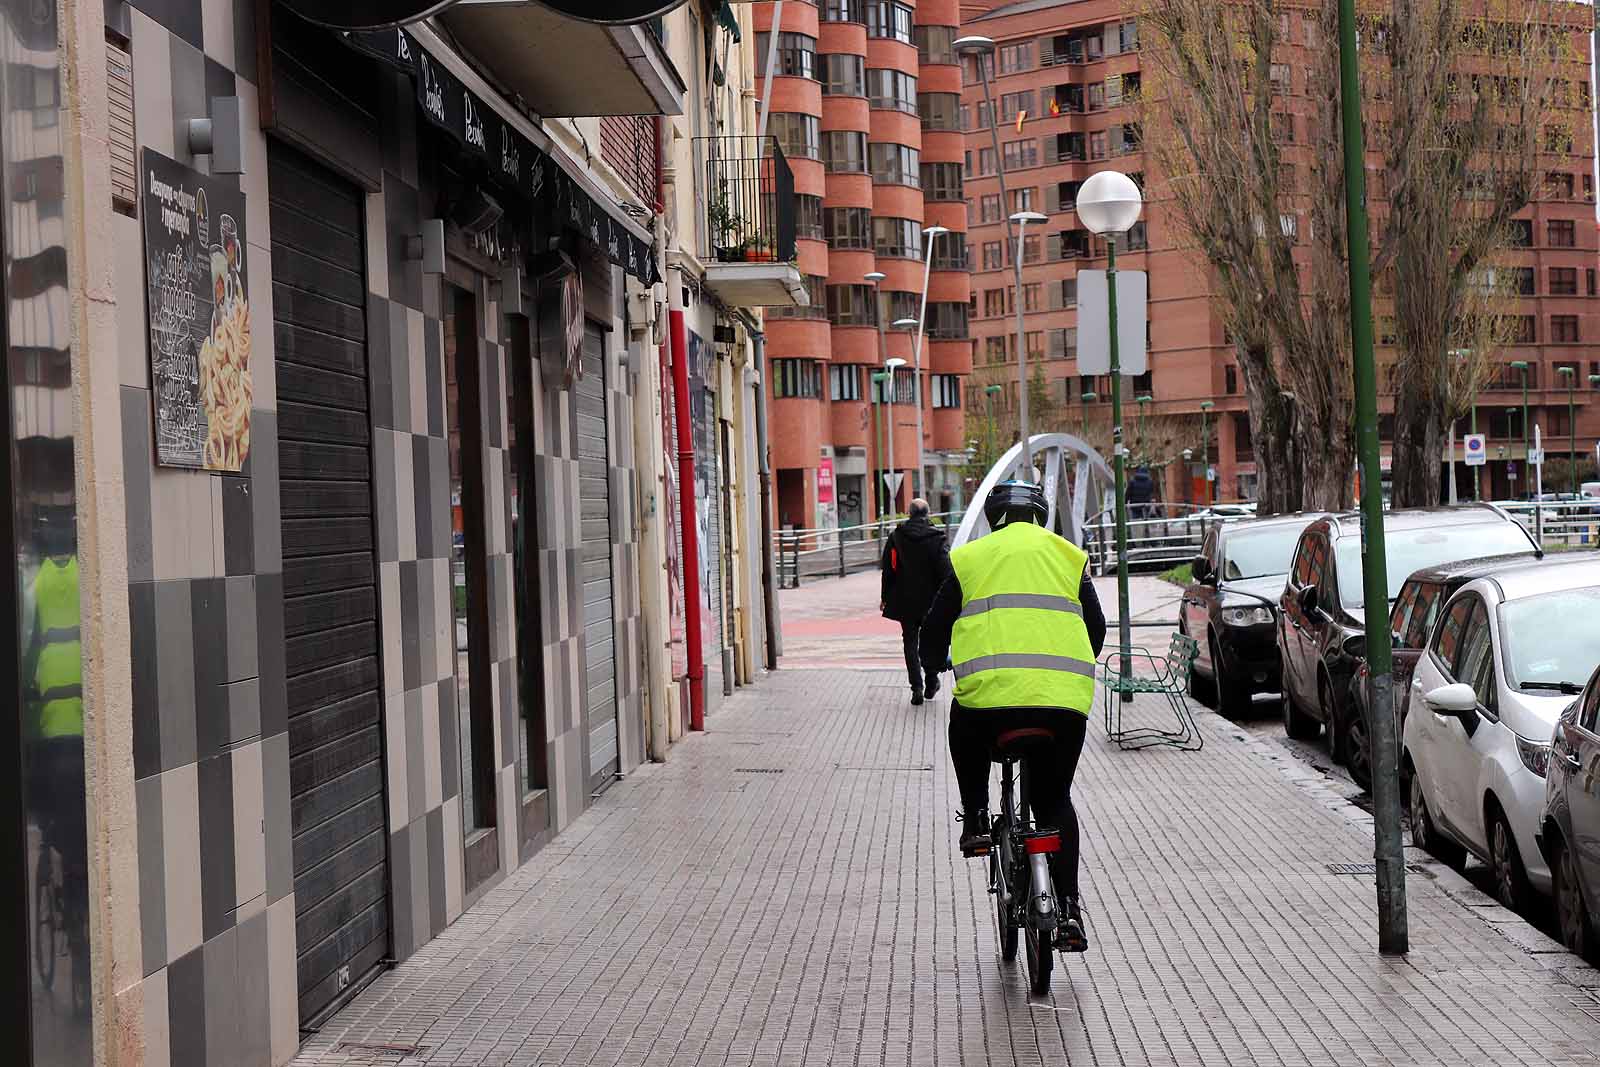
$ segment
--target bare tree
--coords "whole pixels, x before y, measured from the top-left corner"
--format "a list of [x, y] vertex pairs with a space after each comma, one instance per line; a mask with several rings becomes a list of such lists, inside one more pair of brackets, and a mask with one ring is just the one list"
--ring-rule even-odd
[[[1263, 512], [1342, 507], [1348, 500], [1354, 448], [1349, 429], [1351, 381], [1345, 315], [1342, 199], [1336, 173], [1316, 161], [1339, 158], [1337, 96], [1313, 96], [1314, 112], [1308, 117], [1309, 153], [1308, 183], [1301, 183], [1298, 159], [1284, 157], [1276, 124], [1297, 119], [1274, 104], [1286, 88], [1274, 60], [1280, 41], [1279, 7], [1271, 0], [1147, 0], [1142, 17], [1145, 66], [1151, 73], [1144, 142], [1161, 174], [1155, 195], [1171, 199], [1175, 219], [1205, 258], [1236, 351], [1249, 402]], [[1330, 79], [1319, 70], [1307, 87], [1337, 85], [1337, 71]]]

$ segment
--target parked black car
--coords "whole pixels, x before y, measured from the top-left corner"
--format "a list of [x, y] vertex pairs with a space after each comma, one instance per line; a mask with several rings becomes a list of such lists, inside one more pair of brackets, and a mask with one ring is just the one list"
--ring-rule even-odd
[[1214, 691], [1219, 711], [1231, 715], [1247, 712], [1255, 692], [1280, 692], [1280, 662], [1275, 636], [1275, 604], [1284, 587], [1289, 564], [1300, 533], [1316, 516], [1299, 514], [1235, 522], [1209, 530], [1192, 565], [1194, 579], [1184, 592], [1178, 629], [1196, 640], [1201, 648], [1191, 678], [1191, 693], [1200, 698], [1206, 689]]
[[[1392, 699], [1398, 738], [1408, 709], [1412, 676], [1443, 606], [1460, 587], [1516, 558], [1535, 558], [1533, 552], [1468, 560], [1417, 571], [1405, 580], [1391, 610], [1393, 678]], [[1350, 684], [1344, 744], [1345, 761], [1354, 782], [1365, 790], [1371, 787], [1371, 722], [1367, 706], [1369, 672], [1364, 647]]]
[[[1350, 682], [1364, 655], [1364, 600], [1361, 555], [1361, 517], [1358, 512], [1328, 516], [1311, 523], [1301, 535], [1280, 602], [1277, 636], [1282, 661], [1285, 729], [1291, 738], [1314, 739], [1324, 723], [1329, 726], [1330, 753], [1336, 762], [1346, 762]], [[1406, 577], [1418, 570], [1464, 559], [1537, 550], [1529, 534], [1503, 510], [1485, 504], [1456, 507], [1391, 511], [1383, 515], [1387, 555], [1387, 609], [1395, 600]]]
[[1555, 729], [1546, 777], [1546, 803], [1537, 841], [1552, 871], [1555, 906], [1562, 939], [1568, 949], [1600, 965], [1600, 838], [1600, 667], [1592, 674], [1582, 695], [1564, 712]]

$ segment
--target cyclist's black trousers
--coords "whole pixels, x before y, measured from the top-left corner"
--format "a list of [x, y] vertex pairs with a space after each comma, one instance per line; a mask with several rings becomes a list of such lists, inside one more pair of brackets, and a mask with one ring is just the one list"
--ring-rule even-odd
[[1034, 708], [978, 709], [964, 707], [952, 700], [949, 727], [949, 743], [964, 810], [969, 816], [978, 810], [989, 809], [989, 781], [994, 741], [1002, 732], [1027, 727], [1049, 728], [1056, 736], [1054, 745], [1039, 743], [1025, 760], [1035, 824], [1041, 828], [1055, 827], [1061, 831], [1062, 847], [1052, 864], [1058, 891], [1074, 898], [1078, 896], [1079, 825], [1071, 797], [1071, 786], [1085, 740], [1087, 715], [1066, 709]]

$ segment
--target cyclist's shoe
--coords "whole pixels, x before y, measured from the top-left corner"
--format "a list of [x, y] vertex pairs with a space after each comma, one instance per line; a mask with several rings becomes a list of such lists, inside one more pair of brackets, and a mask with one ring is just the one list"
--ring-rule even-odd
[[981, 809], [969, 817], [965, 815], [957, 816], [964, 826], [960, 842], [960, 848], [963, 855], [969, 858], [988, 854], [992, 847], [992, 837], [990, 831], [990, 819], [987, 810]]
[[1065, 918], [1056, 929], [1055, 940], [1055, 947], [1062, 952], [1076, 953], [1086, 952], [1089, 946], [1084, 921], [1078, 899], [1068, 897]]
[[937, 675], [933, 675], [928, 678], [925, 693], [925, 697], [929, 700], [934, 699], [939, 691], [940, 685], [939, 680]]
[[913, 686], [911, 694], [911, 702], [913, 706], [918, 706], [924, 703], [923, 691], [919, 688]]

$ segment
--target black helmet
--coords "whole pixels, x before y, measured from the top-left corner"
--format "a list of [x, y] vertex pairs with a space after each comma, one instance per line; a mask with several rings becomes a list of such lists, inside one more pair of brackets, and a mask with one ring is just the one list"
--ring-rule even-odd
[[991, 529], [998, 530], [1008, 522], [1021, 519], [1043, 526], [1048, 522], [1048, 510], [1042, 488], [1030, 482], [1018, 480], [1000, 482], [989, 493], [984, 504], [984, 512]]

